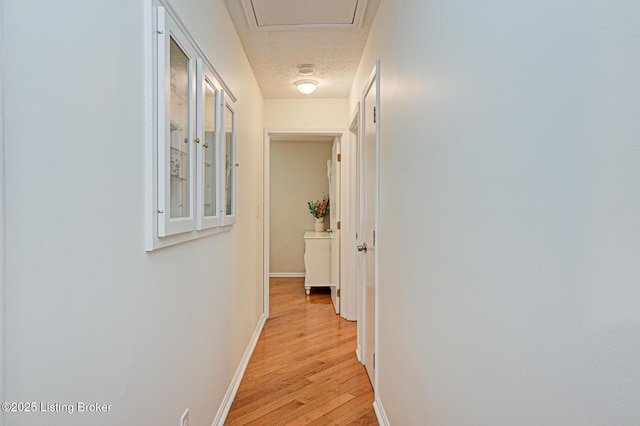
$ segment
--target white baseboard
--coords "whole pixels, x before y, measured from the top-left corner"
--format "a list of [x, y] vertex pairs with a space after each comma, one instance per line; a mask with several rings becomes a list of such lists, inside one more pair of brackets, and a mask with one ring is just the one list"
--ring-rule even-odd
[[373, 406], [377, 419], [379, 424], [383, 426], [390, 426], [390, 423], [387, 417], [381, 402], [379, 398], [379, 396], [376, 396]]
[[267, 318], [265, 314], [263, 313], [255, 329], [252, 337], [247, 347], [228, 389], [216, 415], [212, 424], [212, 426], [223, 426], [226, 419], [242, 379], [258, 340]]
[[269, 273], [269, 277], [272, 278], [290, 278], [305, 277], [305, 273], [303, 272], [282, 272], [278, 273]]
[[355, 352], [356, 352], [357, 359], [362, 365], [363, 363], [361, 355], [361, 348], [359, 344], [358, 344]]

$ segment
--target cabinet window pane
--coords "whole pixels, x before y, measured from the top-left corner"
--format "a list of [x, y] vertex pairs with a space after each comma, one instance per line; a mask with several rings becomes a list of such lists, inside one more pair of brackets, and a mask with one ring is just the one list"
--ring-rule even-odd
[[216, 91], [209, 81], [205, 81], [204, 112], [204, 138], [205, 136], [204, 162], [204, 216], [215, 216], [216, 210], [216, 181], [215, 183], [216, 170]]
[[234, 170], [235, 153], [234, 150], [234, 115], [232, 110], [226, 105], [225, 112], [225, 162], [225, 215], [233, 215], [233, 200]]
[[190, 217], [190, 187], [190, 163], [189, 158], [190, 154], [189, 139], [189, 98], [191, 94], [189, 89], [190, 85], [189, 76], [189, 58], [171, 36], [170, 45], [170, 128], [171, 141], [170, 156], [170, 218]]

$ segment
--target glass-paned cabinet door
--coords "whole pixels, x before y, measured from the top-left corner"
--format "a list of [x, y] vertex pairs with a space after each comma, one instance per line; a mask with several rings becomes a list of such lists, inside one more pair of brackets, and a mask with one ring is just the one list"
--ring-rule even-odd
[[184, 35], [171, 18], [165, 14], [164, 8], [159, 7], [158, 15], [158, 136], [158, 235], [164, 236], [189, 231], [195, 228], [194, 212], [195, 166], [194, 120], [195, 110], [195, 54]]
[[235, 113], [231, 106], [225, 102], [224, 105], [224, 136], [222, 140], [224, 156], [224, 179], [223, 210], [224, 214], [223, 219], [223, 225], [227, 225], [235, 223], [236, 213], [235, 209], [236, 163], [235, 128]]
[[217, 191], [218, 180], [217, 176], [218, 164], [218, 156], [216, 155], [218, 148], [217, 133], [219, 105], [220, 99], [219, 95], [220, 90], [215, 79], [202, 60], [198, 59], [197, 64], [197, 78], [198, 82], [197, 101], [198, 114], [197, 125], [197, 131], [198, 137], [201, 141], [198, 148], [198, 157], [197, 164], [198, 168], [197, 229], [204, 229], [219, 226], [221, 222], [221, 214], [218, 208]]

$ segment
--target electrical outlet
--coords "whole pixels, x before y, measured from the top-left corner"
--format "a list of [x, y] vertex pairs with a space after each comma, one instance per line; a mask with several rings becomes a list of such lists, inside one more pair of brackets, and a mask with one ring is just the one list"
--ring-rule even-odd
[[180, 426], [189, 426], [189, 409], [187, 408], [184, 412], [180, 419]]

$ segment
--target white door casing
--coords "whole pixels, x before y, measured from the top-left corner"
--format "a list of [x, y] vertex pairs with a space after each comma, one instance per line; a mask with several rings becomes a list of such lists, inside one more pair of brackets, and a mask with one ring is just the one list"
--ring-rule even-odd
[[[5, 284], [6, 286], [5, 277], [5, 172], [4, 167], [5, 161], [4, 154], [5, 150], [4, 109], [5, 104], [4, 97], [4, 61], [0, 60], [0, 400], [5, 402]], [[4, 31], [0, 24], [0, 52], [4, 52]], [[0, 0], [0, 22], [3, 22], [3, 1]], [[0, 412], [0, 426], [5, 424], [4, 417], [4, 412]]]
[[263, 260], [263, 312], [265, 317], [269, 318], [269, 265], [270, 249], [269, 245], [270, 197], [270, 147], [272, 138], [296, 136], [300, 136], [302, 140], [307, 136], [324, 136], [339, 137], [343, 135], [344, 129], [265, 129], [264, 133], [263, 172]]
[[330, 179], [330, 208], [331, 252], [331, 294], [332, 300], [336, 314], [340, 314], [341, 310], [340, 305], [340, 289], [341, 285], [340, 274], [340, 229], [338, 229], [338, 225], [341, 215], [340, 195], [341, 179], [341, 162], [337, 161], [340, 153], [340, 137], [336, 137], [333, 143], [332, 148]]

